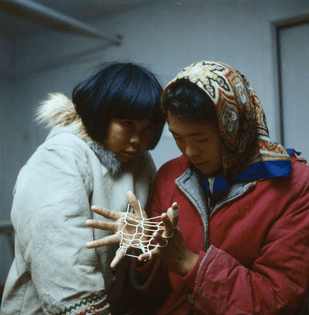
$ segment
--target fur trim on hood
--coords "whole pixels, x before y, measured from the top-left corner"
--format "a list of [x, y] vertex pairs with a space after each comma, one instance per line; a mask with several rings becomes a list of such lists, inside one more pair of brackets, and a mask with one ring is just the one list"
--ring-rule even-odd
[[93, 140], [88, 134], [85, 127], [82, 122], [80, 117], [77, 113], [74, 105], [64, 94], [58, 93], [48, 94], [48, 99], [42, 102], [36, 113], [36, 120], [39, 124], [43, 124], [47, 128], [52, 130], [58, 128], [68, 126], [74, 127], [78, 132], [77, 136], [87, 143], [89, 147], [90, 147], [104, 166], [115, 175], [121, 170], [121, 164], [116, 154], [115, 154], [99, 143]]

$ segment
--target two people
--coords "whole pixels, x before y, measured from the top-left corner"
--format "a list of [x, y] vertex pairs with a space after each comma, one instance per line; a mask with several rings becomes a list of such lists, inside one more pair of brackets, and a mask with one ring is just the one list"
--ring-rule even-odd
[[[294, 150], [284, 148], [269, 137], [264, 113], [258, 98], [247, 79], [238, 71], [221, 62], [201, 61], [183, 69], [165, 88], [162, 95], [162, 106], [171, 132], [183, 155], [163, 165], [158, 172], [154, 188], [151, 212], [151, 217], [161, 216], [165, 229], [163, 234], [154, 233], [153, 237], [158, 246], [134, 259], [131, 271], [131, 280], [137, 290], [153, 297], [153, 305], [149, 306], [148, 314], [206, 314], [306, 314], [309, 277], [309, 169], [304, 159], [298, 157]], [[99, 220], [88, 220], [86, 224], [99, 230], [118, 231], [122, 226], [117, 221], [106, 224]], [[86, 244], [89, 248], [114, 246], [120, 240], [118, 234]], [[104, 217], [116, 220], [121, 218], [121, 214], [96, 206], [95, 211]], [[118, 252], [112, 263], [112, 268], [121, 263], [124, 252]], [[137, 215], [138, 211], [137, 201], [130, 192], [129, 200]], [[179, 216], [170, 214], [179, 207]]]
[[165, 121], [160, 106], [162, 88], [153, 74], [143, 67], [130, 63], [113, 63], [97, 70], [94, 74], [76, 86], [72, 94], [72, 101], [62, 94], [51, 94], [49, 99], [43, 103], [38, 112], [38, 120], [51, 129], [46, 141], [39, 147], [19, 173], [14, 190], [14, 197], [11, 216], [15, 232], [15, 258], [10, 270], [5, 286], [0, 313], [4, 315], [21, 314], [114, 314], [128, 302], [123, 300], [123, 295], [127, 289], [126, 282], [129, 261], [122, 261], [113, 275], [109, 267], [118, 245], [90, 250], [85, 247], [85, 241], [99, 239], [111, 233], [107, 231], [91, 230], [84, 225], [85, 220], [91, 218], [99, 220], [99, 216], [91, 211], [90, 207], [95, 204], [103, 205], [115, 211], [125, 212], [127, 207], [126, 191], [133, 189], [143, 208], [149, 207], [156, 173], [155, 166], [148, 150], [154, 149], [159, 140]]

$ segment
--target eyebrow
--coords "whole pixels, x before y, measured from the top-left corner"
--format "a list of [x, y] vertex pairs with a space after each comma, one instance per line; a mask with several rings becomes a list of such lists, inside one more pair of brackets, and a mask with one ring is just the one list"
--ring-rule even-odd
[[[192, 136], [196, 136], [205, 135], [206, 137], [206, 134], [204, 133], [197, 132], [193, 133], [186, 135], [190, 137]], [[171, 129], [169, 127], [169, 131], [174, 135], [179, 136], [181, 136], [175, 132]]]

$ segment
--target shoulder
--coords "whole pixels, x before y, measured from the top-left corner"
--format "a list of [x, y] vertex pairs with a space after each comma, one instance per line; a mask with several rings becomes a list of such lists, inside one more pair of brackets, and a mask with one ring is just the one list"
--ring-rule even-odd
[[65, 147], [67, 149], [80, 152], [81, 151], [85, 151], [90, 150], [89, 146], [81, 138], [77, 136], [77, 133], [75, 133], [73, 128], [67, 127], [63, 128], [59, 128], [56, 130], [52, 131], [46, 140], [38, 149], [52, 148], [60, 150]]
[[259, 196], [263, 199], [275, 199], [282, 202], [290, 203], [300, 198], [307, 199], [309, 200], [309, 166], [303, 163], [303, 161], [295, 157], [292, 157], [292, 166], [291, 173], [289, 178], [279, 177], [274, 178], [270, 179], [264, 179], [258, 180], [256, 185], [255, 196]]
[[190, 167], [190, 163], [188, 159], [183, 155], [180, 156], [167, 162], [163, 165], [160, 168], [158, 172], [157, 179], [160, 180], [168, 180], [174, 182], [174, 180], [180, 176]]
[[309, 192], [309, 167], [306, 163], [306, 160], [299, 158], [292, 157], [292, 170], [290, 178], [290, 184], [292, 189], [293, 187], [293, 191], [298, 194], [302, 192], [303, 191]]
[[63, 162], [68, 161], [68, 162], [73, 160], [77, 162], [76, 163], [81, 165], [86, 163], [90, 164], [95, 163], [99, 165], [101, 164], [99, 159], [91, 148], [89, 144], [79, 137], [75, 129], [71, 127], [66, 127], [62, 128], [58, 128], [50, 133], [45, 142], [40, 146], [38, 148], [32, 157], [35, 158], [41, 156], [51, 157], [51, 159], [53, 155], [62, 156]]
[[69, 133], [60, 133], [50, 138], [50, 137], [42, 144], [36, 150], [19, 173], [19, 179], [21, 175], [34, 177], [37, 176], [45, 176], [43, 177], [51, 176], [56, 172], [62, 175], [74, 172], [74, 174], [80, 173], [84, 177], [90, 173], [92, 167], [96, 163], [101, 164], [98, 160], [87, 144], [76, 135]]
[[190, 163], [188, 159], [183, 155], [181, 155], [181, 156], [171, 160], [162, 165], [160, 169], [159, 168], [159, 173], [162, 174], [167, 173], [165, 172], [179, 174], [179, 176], [184, 172], [190, 167]]

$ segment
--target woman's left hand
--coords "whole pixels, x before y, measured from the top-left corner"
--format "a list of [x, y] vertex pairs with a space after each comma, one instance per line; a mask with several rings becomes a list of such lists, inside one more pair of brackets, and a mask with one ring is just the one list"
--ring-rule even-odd
[[[97, 220], [86, 220], [85, 224], [89, 227], [95, 228], [108, 231], [114, 231], [116, 232], [123, 231], [123, 233], [127, 235], [127, 238], [123, 239], [123, 242], [129, 244], [132, 239], [134, 239], [134, 235], [138, 232], [141, 233], [141, 227], [136, 227], [139, 220], [147, 218], [145, 210], [141, 209], [138, 201], [136, 197], [132, 191], [127, 191], [127, 198], [130, 205], [133, 209], [134, 213], [127, 213], [127, 221], [120, 220], [124, 218], [123, 213], [118, 212], [107, 209], [97, 206], [92, 206], [91, 209], [98, 214], [108, 219], [112, 220], [112, 222]], [[117, 243], [121, 242], [121, 236], [116, 233], [115, 234], [107, 236], [97, 240], [91, 241], [86, 243], [86, 248], [94, 248], [111, 245]], [[121, 260], [126, 254], [126, 250], [123, 248], [119, 248], [110, 266], [111, 268], [115, 268]]]
[[174, 214], [178, 207], [177, 203], [174, 203], [171, 208], [168, 209], [167, 213], [163, 213], [161, 216], [164, 226], [164, 231], [162, 235], [157, 232], [154, 233], [153, 236], [155, 240], [160, 246], [156, 247], [149, 252], [140, 255], [138, 259], [141, 261], [150, 259], [152, 257], [156, 257], [160, 259], [164, 264], [178, 272], [183, 275], [185, 275], [190, 272], [199, 257], [198, 254], [191, 252], [188, 248], [183, 239], [182, 234], [180, 229], [177, 225], [178, 219], [178, 214], [176, 217]]

